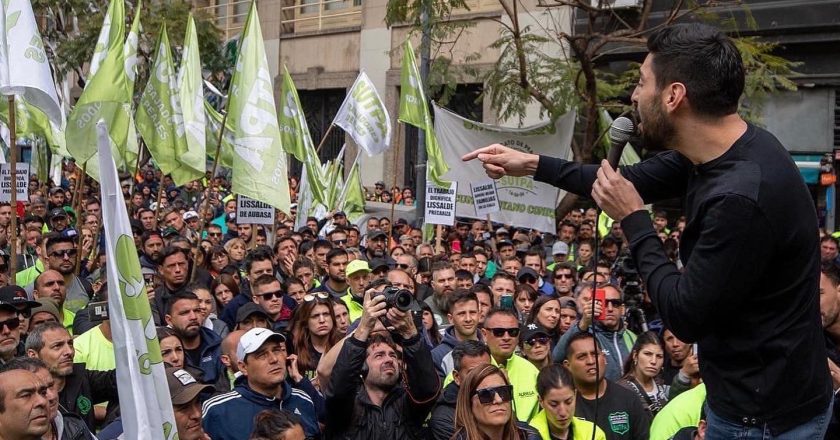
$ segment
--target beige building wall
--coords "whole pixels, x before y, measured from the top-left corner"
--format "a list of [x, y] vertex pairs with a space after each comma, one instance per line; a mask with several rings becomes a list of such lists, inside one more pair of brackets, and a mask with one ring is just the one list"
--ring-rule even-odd
[[[419, 32], [412, 33], [410, 26], [400, 25], [387, 28], [384, 20], [387, 0], [259, 0], [259, 12], [271, 71], [275, 78], [275, 89], [279, 92], [281, 68], [286, 64], [299, 90], [314, 90], [350, 87], [360, 71], [364, 70], [373, 82], [389, 110], [393, 127], [392, 147], [385, 154], [371, 158], [361, 155], [363, 185], [370, 186], [377, 180], [384, 180], [389, 187], [394, 181], [402, 187], [404, 181], [405, 143], [405, 129], [397, 124], [402, 43], [410, 37], [415, 50], [419, 50]], [[451, 57], [456, 67], [465, 65], [469, 56], [477, 56], [469, 65], [482, 71], [490, 68], [499, 57], [499, 50], [489, 47], [501, 34], [502, 26], [497, 22], [505, 16], [498, 0], [468, 0], [471, 10], [455, 11], [452, 19], [473, 21], [474, 26], [465, 30], [455, 43], [434, 47], [432, 55]], [[537, 6], [537, 0], [523, 0], [519, 11], [520, 25], [545, 30], [547, 35], [558, 30], [570, 31], [571, 19], [561, 8], [546, 9]], [[498, 121], [485, 99], [484, 106], [484, 122], [516, 125], [517, 121]], [[237, 2], [251, 0], [200, 0], [217, 5], [214, 10], [222, 10], [220, 3], [229, 11], [236, 8]], [[538, 105], [533, 103], [523, 123], [529, 125], [538, 122]], [[236, 35], [235, 20], [219, 18], [227, 34]], [[355, 156], [356, 148], [347, 136], [348, 149], [345, 155], [347, 169]], [[462, 72], [458, 78], [459, 83], [479, 83], [481, 79]], [[546, 50], [561, 51], [558, 44]]]

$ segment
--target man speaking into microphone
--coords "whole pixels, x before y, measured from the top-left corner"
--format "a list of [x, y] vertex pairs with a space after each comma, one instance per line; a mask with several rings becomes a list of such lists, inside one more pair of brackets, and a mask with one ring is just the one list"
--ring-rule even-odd
[[[464, 161], [479, 159], [490, 177], [534, 175], [535, 179], [581, 195], [591, 195], [604, 212], [621, 224], [637, 267], [665, 324], [680, 340], [698, 343], [701, 375], [708, 389], [706, 439], [759, 438], [790, 439], [822, 439], [830, 418], [832, 390], [820, 322], [819, 303], [819, 252], [817, 215], [808, 191], [790, 155], [772, 134], [743, 120], [736, 112], [745, 83], [743, 62], [733, 42], [719, 30], [702, 24], [680, 24], [657, 30], [648, 37], [648, 54], [640, 69], [640, 79], [632, 95], [643, 145], [647, 150], [667, 150], [644, 162], [616, 171], [604, 160], [599, 167], [520, 152], [495, 144], [463, 156]], [[679, 244], [685, 271], [681, 272], [669, 261], [643, 204], [681, 196], [687, 221]]]

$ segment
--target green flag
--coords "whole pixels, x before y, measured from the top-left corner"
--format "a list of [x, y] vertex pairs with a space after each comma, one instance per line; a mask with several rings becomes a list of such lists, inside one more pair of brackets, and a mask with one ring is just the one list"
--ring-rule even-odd
[[206, 169], [206, 149], [205, 136], [206, 116], [204, 110], [203, 81], [196, 28], [192, 14], [190, 14], [184, 39], [184, 47], [182, 55], [181, 67], [178, 76], [179, 94], [186, 136], [184, 142], [177, 145], [185, 148], [176, 152], [176, 157], [183, 169], [187, 170], [197, 179], [203, 177]]
[[284, 65], [283, 81], [280, 92], [280, 112], [279, 117], [281, 140], [284, 150], [303, 163], [307, 170], [306, 176], [309, 180], [309, 189], [312, 193], [312, 198], [315, 203], [327, 204], [324, 175], [320, 171], [320, 162], [309, 131], [295, 85], [286, 67]]
[[409, 124], [421, 129], [426, 129], [426, 114], [428, 110], [423, 89], [415, 59], [413, 48], [410, 41], [406, 40], [403, 46], [403, 56], [401, 74], [400, 92], [399, 121]]
[[[223, 115], [214, 108], [205, 100], [203, 104], [207, 117], [205, 130], [206, 138], [206, 144], [216, 148], [219, 141], [219, 133], [224, 119]], [[224, 167], [231, 168], [233, 163], [233, 148], [234, 142], [233, 133], [229, 122], [225, 122], [226, 127], [222, 139], [222, 143], [220, 147], [219, 160], [219, 165]], [[216, 157], [210, 157], [211, 160]]]
[[[36, 138], [44, 140], [53, 153], [65, 156], [69, 156], [66, 147], [64, 131], [49, 120], [46, 114], [38, 108], [32, 105], [22, 97], [18, 97], [15, 101], [16, 113], [16, 136], [19, 138], [27, 138], [32, 139]], [[4, 99], [0, 99], [0, 121], [8, 126], [9, 122], [8, 100]]]
[[155, 161], [165, 174], [170, 174], [177, 185], [182, 185], [196, 178], [194, 173], [179, 162], [176, 158], [177, 152], [184, 150], [185, 134], [177, 92], [175, 71], [169, 46], [165, 23], [161, 28], [154, 62], [149, 80], [141, 97], [136, 120], [138, 129]]
[[360, 175], [360, 166], [357, 159], [352, 167], [345, 186], [345, 193], [340, 207], [346, 214], [350, 221], [354, 221], [362, 214], [364, 214], [365, 202], [364, 192]]
[[241, 44], [230, 86], [229, 119], [235, 137], [232, 191], [266, 203], [284, 212], [289, 213], [290, 199], [288, 187], [286, 157], [281, 145], [279, 127], [274, 98], [272, 81], [269, 70], [255, 1], [252, 3], [241, 39]]
[[442, 176], [449, 171], [448, 167], [436, 139], [420, 75], [416, 63], [413, 48], [408, 40], [403, 44], [403, 58], [401, 74], [401, 93], [400, 98], [399, 121], [409, 124], [426, 131], [425, 136], [425, 145], [427, 156], [427, 176], [436, 186], [449, 187], [450, 182], [443, 180]]
[[107, 123], [111, 140], [118, 149], [124, 149], [127, 140], [130, 116], [125, 107], [131, 100], [124, 64], [125, 14], [123, 0], [111, 0], [95, 49], [86, 86], [80, 98], [71, 112], [67, 124], [66, 133], [68, 152], [80, 163], [86, 162], [96, 154], [97, 150], [96, 122], [103, 118]]

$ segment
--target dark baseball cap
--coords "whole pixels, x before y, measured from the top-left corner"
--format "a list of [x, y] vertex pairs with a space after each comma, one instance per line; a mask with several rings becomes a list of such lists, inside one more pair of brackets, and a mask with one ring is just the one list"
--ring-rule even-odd
[[264, 317], [267, 321], [272, 322], [271, 318], [265, 310], [261, 306], [253, 302], [249, 302], [238, 308], [236, 315], [236, 324], [240, 323], [245, 320], [249, 317], [255, 314], [258, 314]]
[[517, 280], [521, 280], [523, 277], [530, 276], [534, 278], [535, 280], [539, 280], [540, 278], [539, 274], [533, 269], [529, 267], [525, 266], [527, 267], [522, 267], [518, 272], [516, 278]]
[[521, 337], [520, 341], [525, 342], [534, 337], [539, 335], [550, 337], [550, 332], [542, 326], [535, 323], [525, 325], [521, 327]]
[[200, 382], [190, 373], [184, 369], [171, 367], [166, 369], [166, 374], [169, 391], [173, 404], [178, 405], [186, 404], [191, 402], [201, 393], [206, 391], [211, 392], [215, 391], [214, 386]]
[[64, 209], [60, 208], [55, 208], [50, 211], [48, 216], [50, 220], [55, 219], [61, 217], [67, 218], [68, 216], [67, 212]]
[[383, 231], [379, 229], [375, 229], [375, 230], [370, 231], [367, 236], [368, 241], [369, 240], [373, 240], [381, 238], [387, 238], [387, 234]]
[[0, 288], [0, 303], [7, 304], [17, 307], [23, 306], [27, 308], [36, 307], [42, 305], [38, 302], [29, 300], [26, 291], [22, 288], [16, 285], [9, 285]]

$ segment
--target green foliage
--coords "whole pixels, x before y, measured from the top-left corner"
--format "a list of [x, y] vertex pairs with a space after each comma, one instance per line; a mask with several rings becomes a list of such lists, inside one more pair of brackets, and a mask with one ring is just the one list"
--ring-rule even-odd
[[[108, 0], [66, 0], [59, 2], [52, 0], [32, 0], [36, 14], [44, 18], [41, 30], [53, 66], [59, 77], [75, 71], [83, 79], [87, 72], [87, 65], [91, 59], [108, 5]], [[144, 1], [140, 12], [142, 28], [138, 58], [138, 87], [134, 88], [137, 94], [142, 92], [154, 46], [161, 24], [165, 22], [177, 57], [179, 55], [189, 14], [192, 9], [191, 2], [184, 0], [160, 1]], [[203, 67], [207, 70], [214, 72], [227, 70], [232, 66], [222, 53], [221, 33], [208, 13], [201, 11], [194, 11]], [[136, 12], [137, 1], [129, 1], [126, 5], [126, 33], [130, 28]]]
[[777, 47], [776, 43], [762, 41], [755, 37], [742, 37], [734, 40], [737, 47], [743, 59], [746, 72], [744, 96], [740, 110], [741, 115], [752, 122], [759, 123], [764, 103], [769, 96], [779, 91], [794, 91], [798, 88], [790, 78], [796, 73], [793, 69], [802, 63], [793, 62], [773, 54], [773, 50]]

